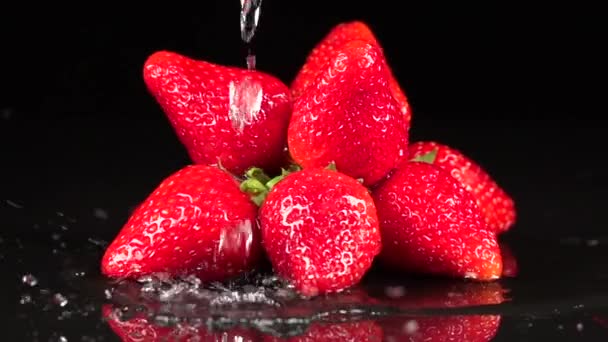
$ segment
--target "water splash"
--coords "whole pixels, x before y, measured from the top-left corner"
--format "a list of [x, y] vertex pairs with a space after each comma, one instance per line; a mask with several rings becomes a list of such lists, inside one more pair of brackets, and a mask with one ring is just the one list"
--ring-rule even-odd
[[218, 247], [214, 256], [241, 255], [244, 250], [246, 259], [251, 255], [251, 251], [254, 235], [252, 222], [249, 220], [245, 220], [233, 228], [221, 229]]
[[22, 276], [22, 283], [27, 285], [31, 287], [35, 287], [38, 283], [38, 279], [33, 275], [30, 273], [29, 273]]
[[235, 130], [242, 134], [246, 126], [250, 125], [259, 119], [261, 112], [261, 107], [263, 96], [263, 90], [261, 84], [249, 76], [247, 76], [241, 81], [232, 81], [229, 85], [229, 117]]

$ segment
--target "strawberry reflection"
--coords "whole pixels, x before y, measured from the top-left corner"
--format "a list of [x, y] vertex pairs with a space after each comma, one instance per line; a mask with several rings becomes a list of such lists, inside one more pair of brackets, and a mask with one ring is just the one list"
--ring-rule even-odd
[[357, 322], [337, 323], [313, 323], [310, 328], [303, 333], [292, 337], [283, 337], [265, 336], [263, 339], [264, 342], [303, 342], [324, 341], [331, 342], [351, 341], [374, 342], [379, 342], [383, 341], [383, 330], [376, 322], [370, 321], [355, 321]]
[[[375, 295], [380, 301], [403, 310], [439, 310], [446, 313], [442, 315], [412, 315], [396, 317], [388, 317], [379, 321], [384, 333], [384, 341], [390, 342], [395, 341], [491, 341], [498, 331], [501, 319], [500, 315], [483, 315], [474, 313], [475, 309], [485, 306], [496, 305], [506, 301], [506, 291], [499, 282], [483, 283], [479, 282], [438, 280], [434, 282], [427, 280], [410, 281], [400, 280], [405, 286], [385, 286], [381, 293], [378, 288], [373, 291]], [[466, 315], [457, 310], [469, 310]]]
[[259, 335], [252, 331], [241, 329], [237, 329], [229, 331], [208, 331], [204, 326], [180, 325], [168, 326], [152, 323], [150, 319], [143, 315], [138, 315], [128, 318], [123, 318], [119, 309], [108, 304], [102, 306], [102, 314], [104, 319], [115, 334], [124, 342], [165, 342], [167, 341], [178, 342], [250, 342], [259, 341]]
[[502, 276], [511, 278], [517, 276], [519, 271], [518, 263], [516, 258], [513, 252], [509, 246], [504, 242], [500, 242], [499, 245], [500, 247], [503, 264]]
[[382, 320], [380, 323], [384, 331], [385, 341], [389, 342], [406, 341], [424, 341], [428, 342], [457, 341], [479, 342], [490, 341], [495, 337], [500, 325], [500, 316], [496, 315], [456, 315], [454, 316], [443, 316], [409, 317], [393, 318]]
[[460, 308], [500, 304], [507, 300], [507, 292], [499, 282], [479, 282], [455, 280], [447, 280], [443, 279], [433, 281], [425, 280], [401, 280], [397, 285], [389, 283], [379, 287], [374, 287], [370, 286], [368, 290], [369, 296], [373, 297], [380, 303], [403, 310], [420, 309], [441, 309]]
[[359, 321], [339, 323], [313, 323], [293, 336], [287, 333], [283, 337], [279, 334], [265, 334], [253, 330], [238, 328], [227, 331], [210, 331], [202, 324], [198, 325], [176, 324], [168, 326], [140, 314], [130, 317], [123, 317], [119, 308], [107, 304], [102, 307], [103, 318], [122, 342], [158, 342], [162, 341], [197, 342], [247, 342], [262, 341], [266, 342], [327, 341], [349, 341], [378, 342], [383, 341], [382, 328], [374, 321]]

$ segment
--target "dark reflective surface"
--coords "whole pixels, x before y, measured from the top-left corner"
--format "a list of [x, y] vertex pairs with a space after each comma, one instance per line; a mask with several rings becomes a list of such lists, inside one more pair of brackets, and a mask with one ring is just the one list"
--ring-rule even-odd
[[[10, 332], [15, 340], [62, 341], [268, 341], [282, 340], [305, 341], [329, 340], [378, 341], [532, 341], [538, 338], [568, 341], [573, 339], [595, 341], [608, 336], [608, 272], [597, 267], [608, 262], [607, 240], [572, 238], [536, 241], [531, 238], [501, 241], [504, 249], [509, 248], [507, 275], [498, 282], [482, 283], [405, 275], [392, 275], [376, 265], [360, 285], [342, 293], [303, 300], [265, 270], [223, 283], [202, 284], [194, 278], [172, 281], [153, 278], [127, 281], [106, 280], [99, 272], [99, 260], [106, 242], [93, 237], [74, 238], [69, 231], [83, 228], [79, 220], [56, 212], [45, 224], [21, 221], [21, 236], [1, 236], [2, 273], [12, 275], [2, 285], [3, 294], [17, 289], [17, 295], [8, 297], [8, 307], [16, 307], [16, 325]], [[28, 210], [27, 206], [12, 202], [3, 202], [2, 217], [17, 217]]]

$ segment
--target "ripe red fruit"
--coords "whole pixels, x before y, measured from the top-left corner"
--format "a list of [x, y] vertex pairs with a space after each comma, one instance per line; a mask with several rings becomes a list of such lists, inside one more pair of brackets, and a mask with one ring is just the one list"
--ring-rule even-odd
[[354, 178], [362, 178], [366, 185], [372, 185], [384, 177], [405, 158], [408, 139], [408, 133], [397, 103], [391, 95], [388, 80], [389, 75], [380, 50], [376, 47], [363, 41], [351, 41], [341, 48], [323, 70], [317, 80], [296, 100], [288, 131], [288, 142], [289, 150], [295, 162], [304, 168], [315, 167], [324, 167], [333, 162], [340, 171]]
[[420, 341], [431, 342], [456, 341], [479, 342], [489, 342], [495, 337], [500, 327], [501, 316], [497, 315], [447, 315], [445, 316], [434, 316], [418, 317], [416, 316], [385, 319], [379, 322], [384, 331], [386, 341]]
[[[303, 94], [309, 86], [315, 83], [317, 78], [323, 71], [328, 63], [333, 60], [346, 44], [354, 40], [361, 40], [378, 47], [383, 54], [382, 48], [379, 42], [367, 24], [361, 21], [354, 21], [341, 23], [332, 28], [328, 34], [316, 45], [307, 57], [305, 63], [299, 71], [292, 83], [290, 89], [295, 99]], [[384, 56], [382, 58], [389, 73], [388, 79], [391, 92], [393, 96], [399, 105], [399, 108], [404, 116], [404, 121], [409, 130], [411, 118], [411, 109], [405, 94], [394, 76]]]
[[422, 162], [409, 162], [402, 166], [374, 191], [373, 195], [380, 223], [383, 245], [381, 260], [389, 267], [406, 271], [461, 278], [470, 278], [480, 280], [490, 280], [500, 278], [502, 270], [502, 261], [499, 247], [494, 233], [489, 231], [471, 194], [446, 172], [437, 166]]
[[171, 276], [178, 276], [194, 274], [202, 280], [221, 280], [252, 269], [258, 261], [261, 250], [258, 228], [256, 222], [257, 208], [245, 193], [240, 191], [238, 182], [228, 173], [213, 166], [197, 165], [189, 165], [179, 170], [162, 181], [158, 187], [137, 207], [121, 230], [106, 250], [101, 263], [103, 274], [114, 278], [138, 277], [160, 273], [165, 273]]
[[477, 204], [481, 210], [482, 215], [489, 226], [489, 229], [497, 233], [502, 233], [508, 230], [515, 223], [516, 217], [516, 211], [514, 203], [512, 199], [490, 176], [481, 166], [458, 150], [443, 144], [431, 141], [421, 141], [410, 145], [408, 151], [410, 158], [415, 158], [436, 150], [436, 156], [433, 163], [447, 171], [463, 185], [467, 190], [471, 192]]
[[320, 168], [311, 168], [289, 174], [271, 189], [261, 207], [259, 216], [261, 224], [262, 243], [273, 267], [277, 274], [291, 283], [299, 293], [305, 296], [314, 296], [320, 294], [340, 291], [358, 283], [371, 265], [374, 258], [380, 251], [381, 244], [375, 207], [371, 196], [366, 188], [354, 179], [336, 171]]
[[[178, 137], [195, 163], [213, 165], [220, 163], [226, 169], [235, 174], [241, 174], [250, 167], [254, 166], [271, 170], [279, 167], [285, 158], [286, 132], [292, 107], [289, 90], [282, 82], [273, 76], [257, 71], [219, 65], [190, 58], [173, 52], [162, 51], [151, 54], [145, 63], [143, 75], [146, 86], [162, 108]], [[238, 110], [240, 105], [246, 103], [253, 104], [249, 111]], [[238, 92], [242, 84], [249, 85], [250, 92]]]

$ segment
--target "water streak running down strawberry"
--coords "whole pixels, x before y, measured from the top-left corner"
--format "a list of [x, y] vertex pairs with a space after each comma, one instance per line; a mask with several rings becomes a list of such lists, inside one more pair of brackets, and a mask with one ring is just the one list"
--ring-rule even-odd
[[[178, 137], [187, 150], [193, 162], [199, 164], [219, 164], [229, 171], [239, 175], [252, 166], [261, 167], [270, 171], [278, 169], [283, 163], [285, 157], [286, 133], [292, 106], [288, 87], [275, 77], [259, 71], [252, 71], [242, 68], [224, 66], [190, 58], [174, 52], [162, 51], [152, 54], [145, 62], [143, 75], [146, 86], [162, 108]], [[247, 107], [251, 111], [246, 115], [241, 114]], [[242, 86], [247, 82], [250, 86]]]
[[102, 260], [102, 272], [107, 276], [119, 278], [137, 278], [148, 275], [163, 274], [173, 277], [186, 276], [193, 274], [205, 281], [214, 280], [223, 280], [253, 269], [257, 264], [261, 253], [257, 221], [257, 209], [245, 194], [240, 191], [238, 182], [228, 173], [213, 166], [191, 165], [179, 170], [165, 179], [138, 207], [106, 250]]

